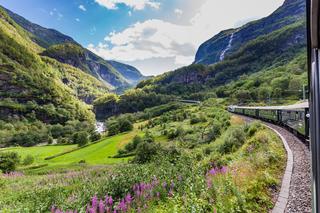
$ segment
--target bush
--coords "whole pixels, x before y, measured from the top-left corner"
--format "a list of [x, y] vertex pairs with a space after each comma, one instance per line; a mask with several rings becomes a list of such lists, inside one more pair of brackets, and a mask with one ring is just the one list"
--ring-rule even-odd
[[72, 140], [74, 144], [78, 144], [80, 147], [86, 145], [89, 141], [88, 137], [89, 137], [88, 133], [84, 131], [79, 131], [81, 132], [74, 133], [72, 137]]
[[119, 122], [119, 131], [121, 132], [125, 132], [133, 130], [133, 125], [131, 121], [125, 119], [121, 119], [117, 122]]
[[108, 128], [108, 135], [111, 136], [115, 135], [119, 133], [125, 132], [133, 130], [133, 125], [131, 120], [126, 116], [121, 116], [123, 117], [120, 117], [113, 119], [107, 121], [107, 125], [106, 125]]
[[151, 161], [154, 155], [155, 156], [158, 152], [158, 151], [160, 148], [160, 146], [154, 143], [143, 142], [138, 145], [135, 158], [134, 157], [133, 162], [135, 162], [141, 164], [147, 163]]
[[22, 164], [26, 166], [29, 165], [31, 165], [34, 161], [34, 157], [32, 155], [28, 155], [23, 159], [23, 163]]
[[207, 136], [206, 142], [210, 142], [216, 140], [221, 134], [222, 127], [220, 123], [218, 122], [214, 122], [212, 127], [209, 130], [209, 132]]
[[85, 160], [81, 160], [77, 163], [82, 164], [86, 164], [86, 161]]
[[19, 155], [15, 152], [2, 152], [4, 153], [0, 153], [0, 170], [4, 173], [8, 173], [14, 171], [15, 171], [17, 164], [19, 163], [20, 159]]
[[69, 139], [68, 138], [60, 137], [57, 139], [57, 143], [60, 144], [67, 144], [71, 143]]
[[201, 122], [201, 119], [197, 117], [194, 117], [190, 119], [190, 124], [193, 125]]
[[101, 138], [101, 134], [97, 132], [94, 131], [90, 136], [90, 141], [94, 142], [100, 140]]
[[149, 143], [153, 143], [155, 140], [153, 135], [148, 131], [147, 131], [143, 138], [143, 141]]
[[237, 128], [231, 129], [227, 134], [223, 143], [220, 148], [220, 152], [224, 154], [230, 153], [235, 151], [243, 145], [246, 139], [244, 129], [239, 127]]

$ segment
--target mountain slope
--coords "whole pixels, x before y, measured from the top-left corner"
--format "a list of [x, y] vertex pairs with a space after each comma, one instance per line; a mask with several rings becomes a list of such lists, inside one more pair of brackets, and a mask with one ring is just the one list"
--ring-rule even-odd
[[[303, 18], [304, 16], [302, 0], [286, 0], [284, 4], [274, 13], [269, 17], [254, 22], [237, 29], [239, 31], [231, 30], [224, 31], [214, 37], [216, 41], [212, 43], [211, 51], [215, 54], [216, 59], [212, 61], [212, 58], [205, 56], [199, 64], [195, 64], [170, 72], [166, 73], [155, 78], [144, 81], [137, 85], [138, 88], [142, 88], [146, 91], [154, 91], [167, 94], [173, 93], [176, 95], [184, 96], [197, 93], [202, 93], [207, 90], [221, 86], [233, 81], [237, 81], [242, 75], [248, 75], [268, 69], [285, 65], [306, 50], [306, 24]], [[253, 38], [245, 36], [241, 38], [243, 42], [239, 42], [239, 35], [244, 35], [244, 31], [251, 31], [253, 35], [258, 36]], [[227, 47], [228, 51], [222, 50], [221, 45], [218, 43], [226, 37], [224, 46]], [[234, 31], [232, 46], [228, 43]], [[217, 62], [221, 55], [224, 54], [222, 60]], [[290, 23], [283, 25], [285, 19]], [[273, 20], [270, 24], [268, 20]], [[209, 66], [205, 65], [213, 63]], [[274, 18], [279, 16], [279, 19]]]
[[90, 51], [84, 48], [70, 37], [63, 34], [55, 30], [45, 28], [31, 22], [7, 9], [4, 8], [12, 19], [19, 25], [29, 33], [29, 38], [43, 48], [48, 49], [42, 54], [59, 61], [76, 67], [90, 74], [107, 85], [110, 89], [121, 88], [126, 88], [137, 83], [139, 81], [143, 79], [142, 74], [134, 67], [116, 62], [108, 62]]
[[[286, 0], [283, 5], [274, 12], [269, 16], [265, 18], [255, 21], [249, 23], [239, 28], [223, 31], [207, 41], [202, 44], [199, 48], [196, 54], [195, 59], [195, 63], [200, 64], [207, 64], [205, 65], [213, 64], [222, 60], [226, 57], [222, 56], [230, 55], [236, 52], [242, 46], [256, 38], [260, 36], [268, 34], [298, 21], [305, 18], [305, 0]], [[231, 45], [228, 47], [229, 43]]]
[[95, 77], [107, 85], [108, 87], [113, 89], [119, 87], [125, 87], [130, 85], [125, 78], [109, 63], [93, 53], [77, 44], [69, 43], [60, 44], [51, 46], [42, 53], [42, 55], [55, 59], [62, 63], [68, 64], [78, 68]]
[[38, 55], [43, 49], [31, 40], [28, 33], [12, 20], [3, 9], [0, 8], [0, 101], [0, 119], [5, 120], [10, 120], [13, 118], [25, 118], [33, 120], [40, 120], [46, 123], [64, 123], [70, 120], [94, 120], [94, 115], [89, 106], [84, 103], [84, 101], [90, 102], [96, 97], [108, 92], [108, 88], [93, 77], [76, 68], [60, 63], [50, 58], [42, 57]]
[[57, 44], [68, 43], [72, 43], [77, 44], [72, 38], [61, 33], [53, 29], [48, 29], [36, 24], [32, 23], [24, 18], [20, 16], [5, 8], [3, 8], [12, 19], [19, 25], [27, 31], [31, 33], [33, 35], [31, 38], [34, 42], [43, 47], [46, 48], [52, 45]]
[[142, 75], [139, 70], [132, 66], [115, 61], [108, 61], [113, 67], [125, 77], [130, 84], [136, 85], [137, 83], [145, 78], [146, 77]]

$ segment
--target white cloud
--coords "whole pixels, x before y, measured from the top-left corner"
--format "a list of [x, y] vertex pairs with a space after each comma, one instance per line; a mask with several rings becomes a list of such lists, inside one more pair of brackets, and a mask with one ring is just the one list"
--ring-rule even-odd
[[[107, 59], [113, 59], [134, 64], [139, 61], [140, 68], [143, 67], [141, 61], [155, 61], [154, 69], [150, 71], [149, 67], [142, 68], [143, 73], [148, 75], [166, 71], [163, 64], [156, 64], [165, 61], [173, 64], [166, 64], [167, 69], [177, 68], [181, 66], [187, 65], [192, 63], [197, 49], [199, 45], [219, 32], [219, 31], [234, 27], [239, 24], [239, 20], [250, 20], [254, 17], [260, 18], [268, 15], [284, 2], [284, 0], [241, 0], [237, 1], [231, 0], [207, 0], [189, 21], [187, 25], [176, 24], [158, 19], [152, 19], [142, 22], [138, 22], [130, 26], [126, 29], [122, 31], [109, 33], [101, 43], [97, 45], [91, 45], [87, 47], [97, 54]], [[176, 14], [181, 12], [175, 11]]]
[[175, 57], [175, 64], [184, 64], [192, 62], [194, 56], [193, 55], [195, 51], [195, 43], [192, 43], [186, 34], [191, 33], [192, 28], [187, 26], [181, 26], [155, 19], [151, 19], [142, 23], [139, 22], [119, 33], [113, 32], [108, 35], [105, 39], [105, 43], [111, 43], [112, 48], [104, 46], [101, 44], [95, 47], [91, 44], [88, 48], [99, 55], [109, 59], [124, 59], [127, 61], [143, 60], [151, 58], [158, 58]]
[[123, 4], [134, 9], [135, 10], [142, 10], [147, 6], [148, 6], [155, 9], [159, 9], [161, 4], [158, 2], [151, 0], [95, 0], [95, 2], [109, 9], [118, 9], [117, 5], [119, 4]]
[[180, 9], [176, 8], [174, 11], [174, 12], [179, 18], [183, 13], [184, 12]]
[[130, 11], [128, 11], [128, 15], [131, 16], [132, 16], [132, 12]]
[[78, 8], [83, 11], [87, 11], [87, 10], [84, 5], [79, 5], [79, 7]]
[[64, 17], [62, 13], [61, 13], [55, 8], [53, 8], [49, 13], [49, 15], [54, 17], [59, 21]]
[[80, 19], [78, 18], [74, 19], [78, 22], [80, 22]]

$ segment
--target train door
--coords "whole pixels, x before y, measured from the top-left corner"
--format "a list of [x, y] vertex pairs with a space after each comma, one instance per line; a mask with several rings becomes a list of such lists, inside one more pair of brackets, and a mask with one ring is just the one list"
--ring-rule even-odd
[[319, 46], [320, 39], [319, 35], [320, 29], [320, 20], [319, 22], [320, 14], [320, 0], [307, 0], [307, 23], [308, 45], [308, 66], [309, 88], [310, 130], [311, 147], [312, 159], [312, 192], [313, 198], [312, 200], [313, 212], [320, 213], [320, 74], [319, 59], [320, 55], [319, 52], [320, 44]]

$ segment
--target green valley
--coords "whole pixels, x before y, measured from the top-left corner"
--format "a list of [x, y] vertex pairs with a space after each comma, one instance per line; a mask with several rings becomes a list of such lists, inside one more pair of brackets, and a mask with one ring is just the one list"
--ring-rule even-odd
[[[79, 27], [78, 38], [85, 39], [84, 31], [96, 39], [103, 36], [98, 31], [100, 26], [94, 13], [114, 15], [113, 19], [102, 19], [112, 25], [110, 33], [97, 45], [76, 40], [56, 30], [40, 26], [5, 8], [0, 5], [0, 195], [0, 212], [50, 212], [54, 213], [81, 212], [99, 213], [148, 212], [271, 212], [276, 204], [282, 185], [282, 178], [287, 169], [287, 161], [290, 157], [286, 145], [276, 132], [261, 122], [235, 115], [231, 105], [249, 105], [256, 106], [293, 104], [305, 100], [307, 95], [306, 86], [308, 82], [307, 70], [305, 0], [286, 0], [279, 8], [267, 17], [253, 21], [236, 28], [224, 30], [201, 44], [198, 49], [192, 64], [154, 76], [145, 77], [137, 68], [122, 62], [131, 61], [139, 68], [143, 62], [149, 69], [149, 58], [145, 55], [150, 50], [163, 64], [172, 59], [177, 64], [178, 49], [186, 52], [191, 51], [187, 43], [170, 43], [170, 38], [151, 26], [143, 29], [144, 23], [137, 22], [121, 33], [117, 33], [120, 15], [134, 18], [149, 6], [156, 15], [161, 4], [156, 1], [135, 5], [133, 1], [115, 2], [107, 4], [96, 1], [86, 4], [72, 1], [78, 15], [71, 18], [59, 9], [43, 10], [50, 19], [50, 24], [65, 23], [71, 20]], [[168, 56], [158, 54], [157, 50], [168, 46], [155, 42], [158, 38], [177, 48]], [[132, 52], [132, 57], [122, 58], [128, 47]], [[88, 21], [92, 25], [91, 29], [81, 29]], [[293, 116], [307, 115], [307, 111], [301, 111]], [[147, 38], [153, 40], [144, 45], [141, 41]], [[165, 26], [171, 28], [175, 25], [160, 22]], [[119, 13], [123, 8], [131, 9], [125, 13]], [[175, 16], [185, 14], [176, 9]], [[185, 55], [179, 55], [180, 59], [191, 58]]]

